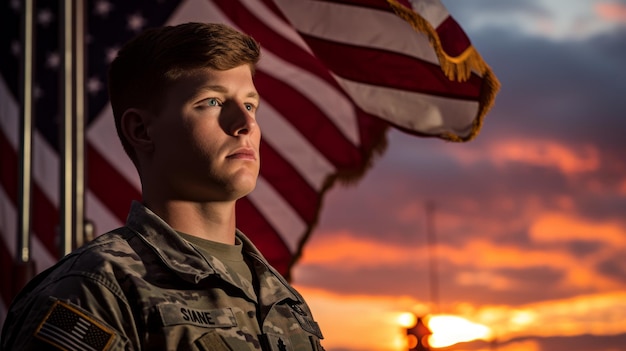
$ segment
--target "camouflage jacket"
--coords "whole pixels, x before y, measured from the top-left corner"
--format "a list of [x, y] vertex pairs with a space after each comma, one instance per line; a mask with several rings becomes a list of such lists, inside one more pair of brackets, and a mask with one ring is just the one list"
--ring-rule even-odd
[[323, 350], [320, 344], [321, 332], [303, 298], [272, 268], [248, 239], [238, 231], [237, 236], [243, 243], [243, 254], [252, 260], [259, 293], [252, 284], [241, 279], [216, 258], [204, 256], [150, 210], [136, 202], [132, 205], [126, 226], [100, 236], [90, 243], [71, 253], [29, 282], [12, 303], [2, 333], [1, 350], [209, 350], [224, 351], [257, 350], [285, 351], [290, 350]]

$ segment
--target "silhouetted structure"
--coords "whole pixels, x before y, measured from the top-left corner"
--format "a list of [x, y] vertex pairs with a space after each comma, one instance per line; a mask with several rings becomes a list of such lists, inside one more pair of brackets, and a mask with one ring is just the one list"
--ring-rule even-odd
[[409, 341], [409, 351], [427, 351], [431, 349], [428, 343], [428, 336], [432, 334], [430, 330], [424, 323], [421, 317], [417, 317], [417, 323], [412, 327], [407, 329], [407, 337]]

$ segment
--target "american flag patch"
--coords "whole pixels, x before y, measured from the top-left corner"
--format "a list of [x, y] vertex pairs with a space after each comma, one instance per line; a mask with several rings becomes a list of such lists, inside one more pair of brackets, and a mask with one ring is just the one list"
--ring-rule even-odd
[[103, 351], [108, 350], [112, 343], [115, 334], [114, 332], [75, 307], [61, 301], [56, 301], [44, 319], [35, 332], [35, 336], [46, 342], [54, 345], [63, 350]]

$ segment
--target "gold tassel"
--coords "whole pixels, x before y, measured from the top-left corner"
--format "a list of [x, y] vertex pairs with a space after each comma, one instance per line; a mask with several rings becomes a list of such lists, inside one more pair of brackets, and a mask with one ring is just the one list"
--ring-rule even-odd
[[473, 46], [468, 47], [462, 54], [456, 57], [451, 57], [444, 51], [439, 37], [432, 25], [421, 16], [410, 9], [401, 4], [396, 0], [387, 0], [390, 5], [396, 14], [407, 22], [417, 31], [426, 34], [438, 58], [442, 70], [448, 79], [460, 82], [467, 81], [471, 75], [472, 71], [478, 72], [482, 77], [484, 86], [481, 89], [481, 94], [479, 100], [480, 106], [477, 117], [473, 123], [472, 129], [467, 137], [461, 137], [455, 134], [448, 132], [439, 135], [440, 138], [451, 141], [458, 142], [468, 141], [474, 138], [478, 133], [483, 123], [484, 117], [493, 105], [497, 92], [500, 88], [500, 84], [493, 72]]

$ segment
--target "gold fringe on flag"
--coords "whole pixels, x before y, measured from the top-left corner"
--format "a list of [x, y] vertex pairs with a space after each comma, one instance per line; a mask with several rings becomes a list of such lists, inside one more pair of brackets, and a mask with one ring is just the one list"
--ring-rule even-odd
[[387, 1], [396, 14], [407, 22], [417, 31], [426, 35], [438, 58], [442, 70], [448, 79], [460, 82], [467, 81], [471, 75], [472, 71], [478, 72], [482, 77], [484, 85], [479, 98], [479, 110], [469, 135], [465, 137], [461, 137], [449, 131], [438, 136], [446, 140], [457, 142], [462, 142], [471, 140], [478, 134], [483, 123], [484, 117], [493, 105], [495, 98], [500, 87], [500, 84], [493, 72], [473, 46], [469, 46], [462, 54], [456, 57], [449, 56], [443, 49], [440, 38], [431, 24], [420, 15], [414, 11], [401, 4], [396, 0], [387, 0]]

